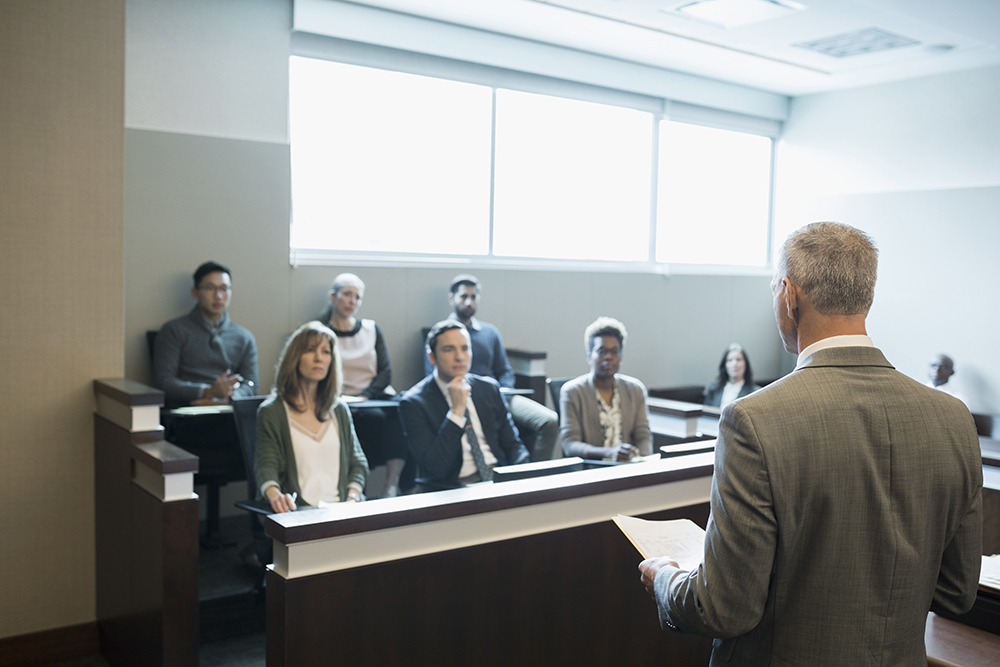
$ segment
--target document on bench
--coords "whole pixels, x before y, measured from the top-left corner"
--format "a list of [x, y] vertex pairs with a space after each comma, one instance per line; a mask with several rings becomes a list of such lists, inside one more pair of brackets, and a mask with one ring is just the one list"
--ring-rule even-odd
[[677, 562], [680, 568], [686, 570], [693, 570], [701, 563], [704, 552], [705, 531], [689, 519], [682, 519], [663, 521], [650, 521], [620, 514], [612, 519], [645, 559], [663, 556], [668, 556]]
[[982, 556], [982, 563], [981, 574], [979, 584], [980, 588], [985, 589], [994, 594], [1000, 593], [1000, 555], [995, 554], [991, 556]]

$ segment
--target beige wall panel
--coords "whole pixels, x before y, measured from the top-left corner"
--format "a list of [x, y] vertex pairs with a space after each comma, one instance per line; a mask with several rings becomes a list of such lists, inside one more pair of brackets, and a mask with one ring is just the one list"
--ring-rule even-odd
[[122, 375], [122, 158], [124, 54], [124, 1], [109, 0], [31, 2], [0, 2], [0, 285], [0, 363], [4, 380], [0, 389], [0, 499], [6, 511], [0, 514], [0, 559], [9, 569], [0, 581], [0, 638], [94, 621], [92, 379]]

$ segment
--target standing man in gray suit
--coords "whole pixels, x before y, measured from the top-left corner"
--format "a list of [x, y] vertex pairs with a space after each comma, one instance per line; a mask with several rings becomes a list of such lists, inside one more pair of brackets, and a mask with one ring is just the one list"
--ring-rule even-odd
[[715, 637], [711, 665], [908, 666], [926, 665], [924, 637], [928, 609], [964, 613], [974, 603], [980, 570], [982, 532], [981, 461], [974, 423], [963, 403], [896, 372], [866, 334], [865, 320], [874, 296], [878, 252], [867, 235], [845, 224], [813, 223], [793, 233], [782, 247], [772, 285], [776, 322], [787, 351], [799, 354], [794, 373], [728, 406], [722, 413], [703, 562], [692, 572], [680, 570], [668, 556], [640, 563], [641, 581], [655, 599], [663, 628]]

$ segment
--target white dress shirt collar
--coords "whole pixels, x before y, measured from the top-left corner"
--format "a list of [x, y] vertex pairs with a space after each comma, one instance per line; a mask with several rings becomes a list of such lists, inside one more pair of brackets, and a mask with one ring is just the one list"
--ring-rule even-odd
[[867, 347], [875, 347], [870, 337], [866, 335], [840, 335], [822, 339], [808, 346], [798, 354], [796, 369], [801, 367], [805, 359], [809, 356], [820, 350], [841, 347], [850, 347], [854, 346]]

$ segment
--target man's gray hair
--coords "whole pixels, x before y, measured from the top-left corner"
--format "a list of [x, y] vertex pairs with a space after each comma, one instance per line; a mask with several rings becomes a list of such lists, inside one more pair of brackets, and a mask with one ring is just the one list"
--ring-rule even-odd
[[865, 233], [851, 226], [834, 222], [815, 222], [794, 231], [783, 244], [779, 253], [775, 276], [777, 280], [786, 277], [801, 286], [812, 305], [823, 315], [865, 315], [871, 307], [877, 275], [878, 251], [872, 239]]

